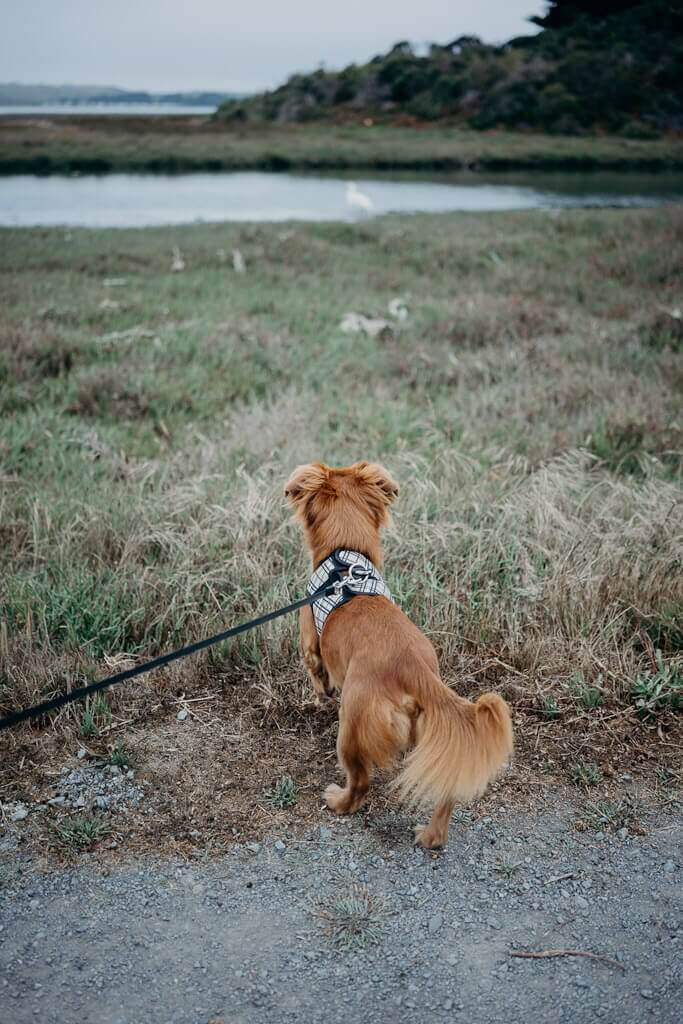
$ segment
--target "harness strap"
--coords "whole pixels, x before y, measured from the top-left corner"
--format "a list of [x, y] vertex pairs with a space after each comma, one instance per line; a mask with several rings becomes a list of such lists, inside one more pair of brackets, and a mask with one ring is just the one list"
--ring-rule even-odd
[[[313, 614], [317, 632], [320, 637], [327, 620], [332, 611], [351, 600], [355, 596], [383, 596], [392, 601], [391, 594], [379, 570], [366, 556], [359, 552], [345, 549], [337, 549], [326, 558], [314, 572], [307, 587], [309, 594], [319, 593], [312, 603]], [[332, 591], [328, 590], [332, 583]]]

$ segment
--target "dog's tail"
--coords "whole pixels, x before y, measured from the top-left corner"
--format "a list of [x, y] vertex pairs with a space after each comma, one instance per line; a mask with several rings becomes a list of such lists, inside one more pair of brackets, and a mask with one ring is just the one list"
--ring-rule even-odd
[[512, 728], [508, 704], [496, 693], [485, 693], [474, 703], [465, 700], [439, 682], [438, 689], [429, 687], [428, 699], [421, 702], [422, 710], [417, 721], [417, 743], [406, 759], [403, 769], [393, 784], [401, 798], [414, 804], [426, 800], [436, 804], [451, 800], [466, 802], [481, 794], [511, 755], [513, 746]]

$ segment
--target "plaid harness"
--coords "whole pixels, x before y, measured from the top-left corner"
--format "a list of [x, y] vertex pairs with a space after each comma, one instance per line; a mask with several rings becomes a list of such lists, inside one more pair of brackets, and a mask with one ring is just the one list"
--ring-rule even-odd
[[374, 596], [383, 596], [392, 601], [390, 592], [381, 574], [371, 561], [359, 552], [337, 549], [319, 565], [311, 577], [306, 590], [309, 595], [328, 585], [335, 585], [335, 591], [331, 594], [322, 596], [312, 604], [312, 608], [317, 631], [320, 636], [330, 613], [357, 595]]

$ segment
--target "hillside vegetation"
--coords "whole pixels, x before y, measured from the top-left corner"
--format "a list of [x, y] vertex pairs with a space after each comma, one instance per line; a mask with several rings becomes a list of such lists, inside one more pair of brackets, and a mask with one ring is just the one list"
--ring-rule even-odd
[[512, 39], [503, 45], [487, 45], [476, 36], [461, 36], [445, 44], [432, 44], [426, 55], [418, 55], [407, 41], [398, 42], [388, 53], [376, 56], [366, 64], [352, 64], [340, 71], [317, 70], [307, 74], [295, 74], [281, 87], [246, 100], [226, 102], [216, 116], [240, 122], [295, 122], [325, 119], [345, 120], [372, 119], [411, 121], [449, 119], [480, 129], [503, 127], [572, 133], [601, 129], [641, 138], [683, 127], [683, 7], [668, 0], [554, 0], [545, 18], [529, 19], [541, 25], [540, 33]]

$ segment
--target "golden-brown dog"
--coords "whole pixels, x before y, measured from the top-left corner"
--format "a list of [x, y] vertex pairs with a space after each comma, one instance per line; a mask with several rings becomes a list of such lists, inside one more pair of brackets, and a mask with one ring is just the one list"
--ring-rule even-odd
[[[324, 795], [329, 808], [340, 815], [355, 812], [364, 802], [374, 768], [391, 766], [403, 752], [409, 752], [395, 784], [401, 796], [413, 802], [428, 800], [435, 806], [429, 825], [416, 827], [416, 843], [428, 849], [446, 844], [450, 817], [455, 803], [479, 796], [512, 753], [512, 730], [508, 706], [497, 693], [485, 693], [474, 704], [457, 695], [442, 682], [433, 645], [393, 602], [384, 596], [357, 596], [331, 612], [319, 638], [310, 606], [300, 611], [301, 651], [311, 681], [318, 692], [341, 691], [337, 752], [346, 776], [346, 786], [328, 785]], [[321, 463], [297, 467], [284, 489], [304, 530], [315, 568], [338, 547], [362, 553], [378, 568], [381, 564], [380, 529], [388, 523], [390, 505], [398, 494], [398, 486], [381, 465], [359, 462], [347, 468], [332, 468]]]

